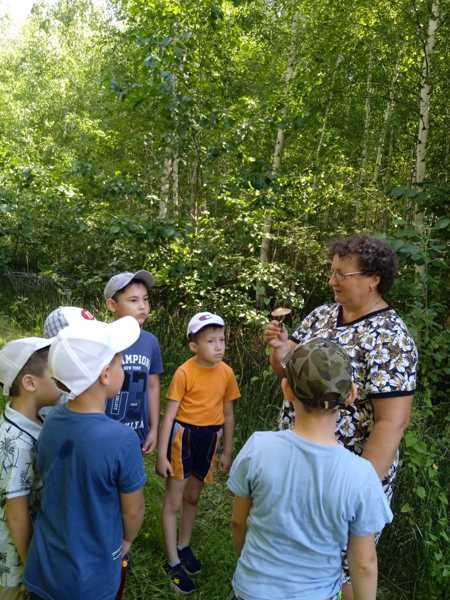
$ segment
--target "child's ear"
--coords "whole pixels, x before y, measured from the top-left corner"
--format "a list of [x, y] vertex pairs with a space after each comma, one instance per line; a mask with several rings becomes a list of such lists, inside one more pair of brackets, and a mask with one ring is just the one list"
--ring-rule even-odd
[[20, 382], [25, 391], [30, 392], [35, 392], [36, 390], [36, 381], [34, 376], [30, 374], [25, 374], [22, 378]]
[[195, 353], [196, 353], [198, 348], [196, 342], [192, 341], [189, 342], [189, 347], [192, 352]]
[[295, 399], [295, 396], [288, 382], [287, 378], [284, 377], [281, 381], [281, 386], [283, 394], [285, 400], [289, 401], [292, 405]]
[[115, 313], [117, 309], [116, 305], [116, 301], [112, 298], [108, 298], [106, 301], [106, 305], [109, 311], [114, 314]]
[[355, 383], [352, 383], [352, 386], [349, 394], [345, 402], [346, 406], [352, 405], [356, 399], [358, 393], [358, 389]]
[[101, 371], [98, 379], [102, 385], [108, 385], [109, 383], [109, 379], [110, 365], [106, 365]]

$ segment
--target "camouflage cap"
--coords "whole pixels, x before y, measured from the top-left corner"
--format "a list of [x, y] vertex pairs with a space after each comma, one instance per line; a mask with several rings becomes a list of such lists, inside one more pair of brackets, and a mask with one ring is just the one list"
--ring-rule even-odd
[[302, 345], [298, 345], [290, 351], [281, 363], [283, 367], [289, 384], [296, 398], [309, 407], [314, 408], [334, 409], [339, 406], [344, 406], [352, 385], [352, 370], [350, 360], [346, 352], [336, 343], [326, 339], [315, 338]]

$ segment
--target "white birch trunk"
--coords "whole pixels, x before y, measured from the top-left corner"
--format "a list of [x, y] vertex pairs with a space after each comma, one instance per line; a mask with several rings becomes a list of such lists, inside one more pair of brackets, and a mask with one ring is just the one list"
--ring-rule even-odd
[[[339, 65], [343, 59], [342, 55], [338, 55], [336, 62], [335, 68], [333, 74], [330, 88], [331, 90], [330, 96], [325, 112], [321, 129], [318, 143], [315, 154], [315, 164], [316, 170], [318, 169], [320, 152], [322, 147], [325, 135], [328, 118], [332, 106], [334, 86]], [[316, 186], [317, 180], [317, 173], [314, 177], [313, 188], [317, 187]]]
[[426, 157], [429, 127], [430, 100], [431, 98], [431, 60], [436, 42], [436, 33], [439, 25], [440, 11], [439, 0], [432, 0], [431, 13], [428, 24], [425, 53], [422, 65], [422, 86], [420, 92], [420, 113], [416, 151], [415, 180], [416, 185], [421, 186], [425, 180], [426, 172]]
[[169, 200], [171, 183], [171, 179], [173, 167], [173, 162], [172, 158], [167, 158], [164, 160], [163, 171], [161, 181], [161, 187], [159, 207], [159, 212], [158, 216], [160, 219], [164, 219], [168, 217]]
[[383, 181], [384, 189], [388, 188], [390, 182], [391, 174], [391, 168], [393, 152], [394, 144], [394, 128], [392, 125], [389, 130], [389, 136], [388, 149], [386, 163], [386, 168], [384, 174]]
[[372, 84], [373, 53], [371, 48], [369, 56], [367, 75], [366, 86], [365, 113], [364, 125], [363, 144], [362, 153], [361, 174], [360, 181], [365, 180], [367, 175], [368, 153], [369, 131], [370, 126], [371, 110]]
[[373, 184], [377, 185], [382, 164], [383, 154], [389, 128], [389, 124], [392, 116], [395, 104], [395, 90], [399, 75], [399, 62], [397, 62], [395, 68], [393, 77], [391, 82], [388, 101], [383, 116], [383, 124], [380, 135], [372, 180]]
[[172, 175], [172, 207], [174, 212], [178, 214], [179, 204], [179, 159], [177, 155], [173, 160]]
[[[295, 69], [298, 49], [297, 42], [297, 34], [300, 15], [296, 14], [293, 20], [292, 29], [292, 35], [288, 59], [288, 65], [284, 76], [285, 88], [285, 96], [288, 98], [290, 86], [295, 74]], [[277, 175], [280, 169], [285, 140], [284, 129], [281, 125], [277, 130], [276, 140], [275, 145], [271, 168], [271, 178], [274, 179]], [[263, 264], [269, 262], [270, 240], [272, 225], [272, 214], [268, 211], [264, 222], [262, 239], [260, 249], [260, 260]], [[281, 116], [282, 123], [287, 115], [287, 104], [285, 104]]]

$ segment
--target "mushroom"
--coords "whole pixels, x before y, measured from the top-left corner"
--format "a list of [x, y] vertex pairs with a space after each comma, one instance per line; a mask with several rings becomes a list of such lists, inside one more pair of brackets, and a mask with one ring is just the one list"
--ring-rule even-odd
[[283, 322], [284, 318], [292, 312], [291, 309], [283, 307], [277, 307], [279, 308], [275, 308], [271, 313], [271, 316], [277, 320], [281, 323]]

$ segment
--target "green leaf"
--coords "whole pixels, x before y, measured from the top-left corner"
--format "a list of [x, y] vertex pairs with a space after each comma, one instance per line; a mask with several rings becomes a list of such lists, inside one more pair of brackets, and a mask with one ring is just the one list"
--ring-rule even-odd
[[445, 229], [449, 226], [450, 222], [450, 218], [443, 218], [435, 224], [432, 228], [434, 230], [440, 230]]
[[424, 499], [426, 496], [426, 491], [424, 487], [420, 486], [418, 486], [415, 490], [416, 495], [421, 499]]

